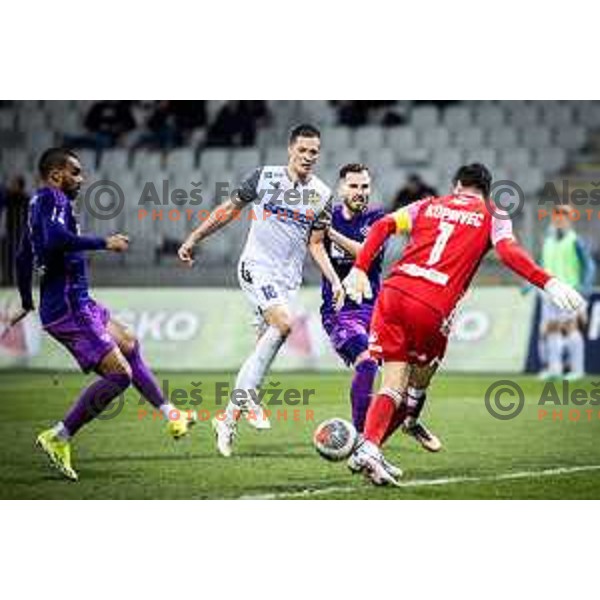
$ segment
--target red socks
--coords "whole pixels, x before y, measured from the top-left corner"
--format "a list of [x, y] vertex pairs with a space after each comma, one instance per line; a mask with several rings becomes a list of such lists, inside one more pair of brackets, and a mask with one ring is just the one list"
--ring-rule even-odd
[[365, 439], [381, 447], [382, 442], [386, 436], [386, 432], [390, 429], [397, 411], [394, 400], [386, 394], [378, 394], [372, 401], [367, 414], [364, 431], [364, 435]]
[[388, 440], [403, 423], [407, 416], [407, 408], [404, 402], [396, 411], [388, 429], [387, 430], [382, 440], [382, 446]]

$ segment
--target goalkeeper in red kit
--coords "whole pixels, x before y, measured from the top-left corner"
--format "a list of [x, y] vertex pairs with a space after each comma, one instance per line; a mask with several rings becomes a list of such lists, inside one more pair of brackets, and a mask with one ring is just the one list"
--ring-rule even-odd
[[484, 256], [492, 248], [507, 267], [547, 293], [549, 299], [561, 309], [579, 311], [585, 302], [578, 292], [538, 266], [514, 238], [510, 216], [494, 206], [489, 198], [492, 180], [489, 170], [481, 163], [461, 166], [454, 178], [452, 195], [423, 199], [384, 217], [373, 225], [344, 284], [348, 296], [359, 303], [371, 294], [367, 273], [372, 262], [381, 250], [386, 239], [396, 233], [408, 233], [410, 237], [402, 256], [394, 265], [377, 298], [371, 323], [369, 351], [383, 364], [382, 383], [368, 410], [364, 431], [364, 442], [360, 443], [348, 461], [352, 471], [363, 471], [374, 484], [395, 484], [402, 471], [384, 459], [380, 449], [383, 442], [408, 419], [410, 426], [414, 426], [423, 403], [425, 390], [444, 356], [451, 320], [457, 304], [466, 291]]

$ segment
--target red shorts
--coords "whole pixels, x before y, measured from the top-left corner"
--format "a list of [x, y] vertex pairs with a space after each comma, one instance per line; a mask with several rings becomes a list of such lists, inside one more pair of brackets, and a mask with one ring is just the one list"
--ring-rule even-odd
[[369, 350], [373, 358], [387, 362], [405, 362], [422, 366], [441, 361], [445, 353], [447, 342], [444, 317], [427, 305], [395, 288], [383, 287], [377, 299], [370, 327]]

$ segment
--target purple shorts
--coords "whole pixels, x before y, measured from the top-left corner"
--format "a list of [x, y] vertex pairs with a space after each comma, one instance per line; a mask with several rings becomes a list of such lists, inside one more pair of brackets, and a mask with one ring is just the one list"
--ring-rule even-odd
[[372, 314], [372, 308], [367, 309], [355, 310], [343, 310], [337, 313], [323, 315], [322, 320], [323, 326], [329, 337], [336, 352], [344, 361], [347, 365], [352, 366], [359, 355], [368, 349], [369, 326]]
[[82, 370], [87, 373], [95, 368], [110, 351], [117, 347], [115, 341], [106, 329], [110, 319], [110, 313], [106, 307], [92, 300], [76, 312], [70, 313], [61, 319], [44, 327], [49, 334], [69, 350], [76, 360]]

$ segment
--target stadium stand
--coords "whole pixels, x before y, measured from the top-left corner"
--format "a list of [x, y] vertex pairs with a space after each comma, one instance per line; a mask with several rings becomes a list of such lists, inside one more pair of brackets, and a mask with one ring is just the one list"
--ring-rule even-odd
[[[116, 147], [107, 150], [81, 149], [81, 156], [89, 172], [89, 184], [98, 179], [114, 181], [122, 188], [127, 206], [115, 221], [100, 221], [82, 209], [83, 228], [108, 233], [122, 228], [135, 238], [131, 253], [125, 256], [119, 274], [126, 282], [144, 285], [155, 283], [224, 285], [234, 283], [231, 266], [236, 262], [244, 233], [234, 226], [218, 234], [202, 251], [209, 269], [201, 277], [175, 268], [174, 245], [191, 227], [193, 223], [164, 219], [145, 222], [138, 219], [139, 200], [147, 182], [153, 182], [159, 191], [166, 180], [170, 189], [192, 190], [192, 182], [202, 181], [202, 209], [214, 206], [215, 183], [228, 182], [232, 187], [244, 173], [261, 164], [276, 164], [286, 161], [286, 133], [292, 124], [310, 120], [322, 129], [323, 155], [318, 173], [333, 187], [341, 163], [364, 161], [373, 168], [377, 200], [388, 207], [410, 174], [415, 173], [439, 192], [448, 191], [450, 175], [461, 162], [478, 160], [489, 165], [497, 179], [514, 179], [522, 189], [528, 202], [533, 202], [547, 182], [572, 177], [573, 181], [592, 189], [592, 181], [600, 179], [600, 146], [597, 132], [600, 128], [600, 102], [579, 101], [491, 101], [442, 104], [401, 102], [369, 107], [364, 113], [367, 123], [359, 127], [338, 126], [340, 105], [327, 101], [271, 101], [267, 107], [268, 118], [260, 118], [256, 147], [204, 147], [205, 133], [220, 113], [224, 102], [208, 101], [206, 105], [206, 121], [182, 132], [183, 145], [167, 152], [135, 148], [135, 140], [152, 106], [134, 104], [132, 111], [137, 123], [137, 131], [120, 136]], [[95, 104], [91, 101], [23, 101], [3, 104], [0, 110], [0, 180], [5, 184], [15, 175], [24, 175], [29, 189], [35, 184], [35, 162], [41, 149], [84, 134], [86, 117]], [[105, 270], [100, 257], [95, 281], [114, 283], [114, 270]], [[139, 266], [154, 265], [155, 282], [147, 282]], [[400, 115], [401, 125], [387, 126], [389, 113]], [[308, 269], [309, 279], [315, 277], [314, 270]], [[517, 218], [517, 230], [525, 225]]]

